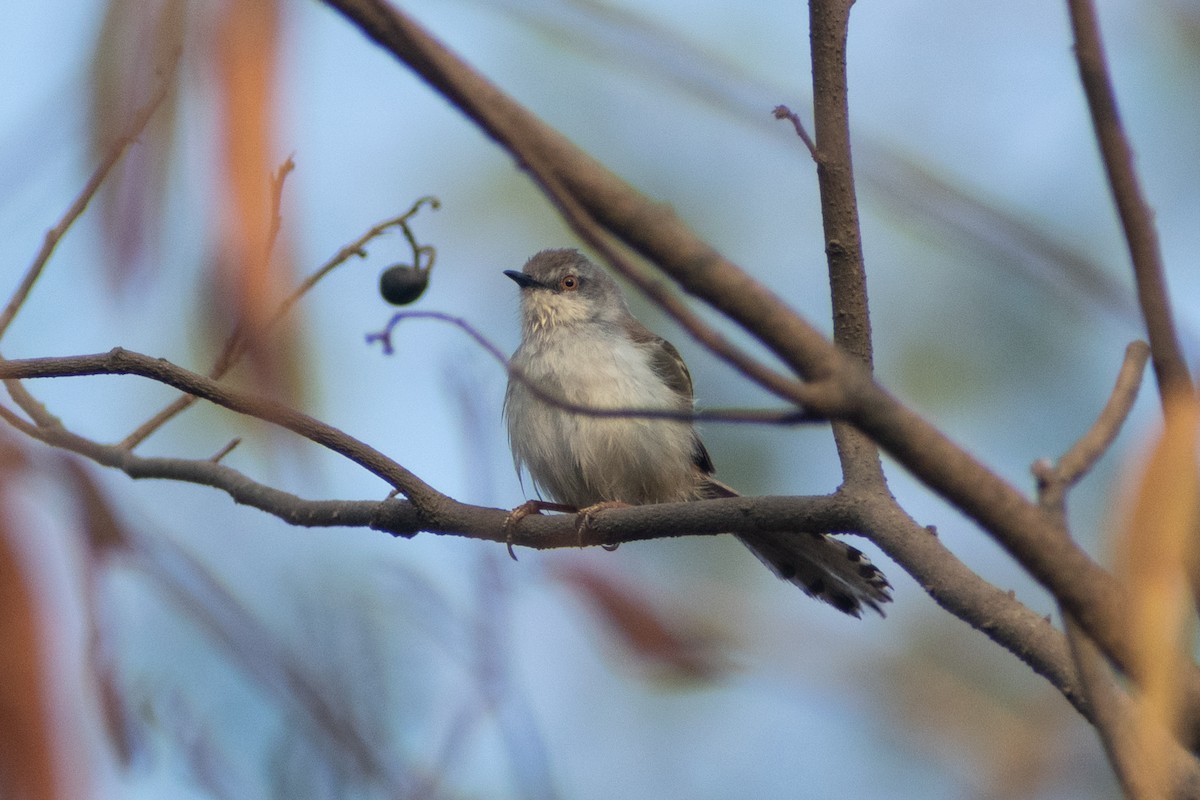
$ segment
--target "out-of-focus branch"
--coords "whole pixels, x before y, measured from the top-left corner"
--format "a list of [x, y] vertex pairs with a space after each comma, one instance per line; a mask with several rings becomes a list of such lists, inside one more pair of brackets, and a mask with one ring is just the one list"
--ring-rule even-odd
[[1164, 403], [1169, 394], [1192, 392], [1192, 381], [1181, 350], [1169, 298], [1159, 244], [1151, 210], [1143, 195], [1135, 169], [1132, 150], [1122, 125], [1092, 0], [1068, 0], [1075, 45], [1075, 53], [1097, 140], [1131, 257], [1142, 314], [1147, 329], [1159, 391]]
[[172, 60], [158, 88], [150, 99], [133, 117], [126, 132], [114, 142], [83, 188], [57, 224], [47, 232], [41, 247], [6, 306], [0, 313], [0, 337], [1, 339], [22, 306], [64, 234], [84, 212], [112, 169], [120, 160], [129, 147], [135, 143], [171, 89], [173, 82], [173, 75], [178, 63], [177, 55]]
[[1135, 734], [1134, 711], [1131, 700], [1119, 684], [1101, 654], [1073, 620], [1068, 615], [1066, 622], [1071, 654], [1093, 713], [1093, 722], [1113, 768], [1126, 796], [1135, 800], [1155, 800], [1166, 797], [1188, 800], [1200, 797], [1200, 765], [1195, 757], [1164, 732], [1162, 738], [1166, 751], [1154, 754], [1154, 758], [1164, 766], [1164, 775], [1154, 775], [1146, 769], [1146, 754]]

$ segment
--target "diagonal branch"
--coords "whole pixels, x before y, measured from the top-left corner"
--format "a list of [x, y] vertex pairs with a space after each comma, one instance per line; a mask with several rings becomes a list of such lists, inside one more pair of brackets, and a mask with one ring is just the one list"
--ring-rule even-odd
[[1104, 51], [1093, 0], [1067, 0], [1075, 41], [1075, 53], [1097, 140], [1131, 257], [1142, 315], [1146, 325], [1160, 394], [1164, 402], [1169, 394], [1192, 391], [1192, 380], [1182, 354], [1170, 304], [1160, 249], [1152, 212], [1143, 195], [1134, 166], [1133, 152], [1122, 125]]
[[133, 117], [126, 132], [113, 143], [88, 181], [57, 224], [47, 232], [41, 247], [6, 306], [0, 313], [0, 337], [1, 339], [31, 291], [61, 239], [74, 223], [84, 212], [112, 169], [120, 160], [129, 147], [135, 143], [171, 89], [178, 60], [178, 55], [171, 60], [158, 88], [151, 98]]

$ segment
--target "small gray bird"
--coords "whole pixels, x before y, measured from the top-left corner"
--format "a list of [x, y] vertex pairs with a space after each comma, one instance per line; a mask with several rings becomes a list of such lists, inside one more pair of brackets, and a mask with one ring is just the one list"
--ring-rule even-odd
[[[689, 412], [694, 408], [691, 376], [677, 349], [634, 319], [616, 282], [574, 249], [549, 249], [535, 254], [520, 271], [504, 271], [521, 289], [522, 340], [511, 361], [527, 381], [572, 404], [601, 409], [658, 408]], [[713, 478], [714, 464], [690, 421], [627, 417], [588, 416], [549, 405], [536, 397], [521, 378], [510, 376], [505, 401], [505, 416], [516, 469], [526, 468], [540, 492], [557, 503], [581, 509], [612, 501], [631, 505], [729, 497], [739, 494]], [[823, 534], [790, 531], [739, 535], [739, 539], [778, 575], [847, 614], [859, 616], [864, 604], [883, 614], [880, 604], [891, 600], [887, 578], [856, 548]]]

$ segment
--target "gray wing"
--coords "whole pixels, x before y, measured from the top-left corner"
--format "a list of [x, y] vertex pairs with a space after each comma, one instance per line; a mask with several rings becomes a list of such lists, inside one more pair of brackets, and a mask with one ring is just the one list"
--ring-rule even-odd
[[[679, 396], [681, 409], [692, 410], [694, 403], [694, 392], [692, 379], [685, 362], [675, 347], [668, 341], [660, 337], [635, 320], [628, 331], [634, 342], [647, 348], [650, 354], [652, 367], [663, 379], [667, 386]], [[706, 475], [713, 474], [715, 468], [710, 456], [698, 435], [693, 433], [693, 462]]]
[[[858, 549], [829, 535], [800, 532], [760, 532], [738, 537], [758, 558], [780, 577], [796, 585], [806, 593], [823, 601], [843, 612], [858, 617], [864, 605], [884, 615], [881, 605], [891, 600], [889, 583], [881, 571]], [[629, 331], [632, 339], [650, 350], [653, 368], [680, 398], [682, 408], [691, 409], [693, 402], [692, 379], [682, 358], [671, 344], [636, 322]], [[711, 477], [714, 466], [702, 442], [694, 435], [694, 464], [704, 475], [697, 481], [696, 500], [738, 496], [736, 491]]]

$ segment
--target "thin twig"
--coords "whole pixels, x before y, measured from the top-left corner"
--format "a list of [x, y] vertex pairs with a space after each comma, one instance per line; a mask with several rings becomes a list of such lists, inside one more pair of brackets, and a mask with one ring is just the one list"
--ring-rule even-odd
[[1112, 392], [1104, 408], [1092, 425], [1054, 465], [1040, 460], [1032, 468], [1038, 482], [1039, 502], [1054, 513], [1062, 513], [1066, 492], [1089, 472], [1102, 455], [1106, 452], [1120, 431], [1136, 400], [1145, 366], [1150, 354], [1150, 347], [1140, 340], [1128, 345]]
[[[288, 297], [284, 299], [265, 325], [267, 329], [275, 325], [322, 279], [335, 269], [355, 256], [366, 258], [365, 247], [369, 242], [396, 227], [401, 227], [412, 240], [406, 223], [426, 204], [435, 210], [441, 206], [436, 197], [425, 196], [419, 199], [402, 215], [385, 220], [373, 226], [355, 240], [344, 246], [321, 266], [298, 285]], [[164, 424], [190, 406], [197, 398], [185, 394], [171, 402], [122, 440], [119, 446], [130, 450], [136, 447]], [[211, 378], [219, 380], [231, 369], [248, 350], [248, 343], [240, 324], [226, 341], [209, 374]]]
[[231, 452], [242, 443], [241, 437], [235, 437], [208, 459], [210, 461], [216, 463], [222, 460]]
[[1159, 243], [1152, 212], [1143, 194], [1134, 165], [1133, 152], [1122, 124], [1102, 42], [1093, 0], [1068, 0], [1079, 71], [1113, 198], [1122, 224], [1132, 263], [1142, 315], [1146, 324], [1160, 396], [1165, 404], [1168, 394], [1192, 392], [1192, 380], [1181, 350], [1171, 308]]
[[[60, 424], [58, 418], [49, 413], [41, 402], [32, 396], [19, 380], [12, 378], [5, 378], [4, 384], [11, 397], [38, 427], [53, 427]], [[0, 364], [5, 363], [1, 358]]]
[[708, 421], [735, 423], [790, 425], [828, 422], [826, 418], [797, 409], [709, 409], [686, 411], [658, 408], [602, 408], [574, 403], [544, 388], [513, 365], [500, 348], [464, 319], [437, 311], [402, 311], [394, 314], [382, 331], [366, 335], [367, 343], [380, 343], [387, 355], [393, 352], [392, 332], [399, 322], [408, 319], [430, 319], [454, 325], [471, 337], [476, 343], [505, 368], [510, 377], [525, 385], [535, 397], [550, 406], [584, 416], [608, 418], [643, 418], [676, 420], [689, 422]]
[[787, 119], [791, 122], [797, 135], [808, 149], [814, 162], [819, 164], [821, 160], [815, 144], [805, 128], [799, 116], [787, 106], [782, 104], [775, 107], [772, 112], [774, 117], [779, 120]]
[[282, 194], [287, 177], [295, 170], [294, 158], [290, 154], [271, 176], [271, 200], [270, 223], [267, 240], [267, 259], [270, 259], [275, 247], [282, 224]]
[[178, 54], [168, 65], [160, 85], [152, 97], [134, 116], [126, 132], [114, 142], [83, 188], [56, 225], [47, 232], [40, 249], [6, 306], [0, 314], [0, 338], [2, 338], [31, 291], [61, 239], [85, 210], [110, 172], [127, 150], [138, 138], [171, 89], [178, 60]]

